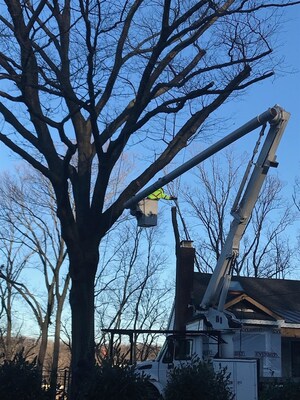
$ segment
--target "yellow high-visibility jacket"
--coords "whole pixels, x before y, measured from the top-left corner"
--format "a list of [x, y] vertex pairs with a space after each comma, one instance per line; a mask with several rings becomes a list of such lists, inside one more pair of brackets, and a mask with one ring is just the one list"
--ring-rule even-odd
[[172, 200], [173, 198], [173, 197], [166, 194], [162, 188], [159, 188], [151, 194], [147, 196], [147, 199], [156, 200], [163, 199], [168, 200]]

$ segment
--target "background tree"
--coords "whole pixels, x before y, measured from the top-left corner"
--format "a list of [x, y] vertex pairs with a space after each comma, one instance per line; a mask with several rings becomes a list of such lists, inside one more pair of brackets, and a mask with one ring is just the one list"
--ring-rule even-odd
[[[14, 288], [12, 282], [18, 280], [21, 273], [27, 261], [30, 254], [20, 256], [21, 251], [19, 250], [23, 247], [23, 243], [16, 243], [14, 240], [14, 227], [1, 224], [0, 248], [1, 254], [0, 285], [1, 308], [0, 319], [0, 332], [1, 354], [2, 358], [10, 361], [19, 350], [20, 352], [20, 345], [23, 341], [20, 332], [22, 324], [17, 323], [15, 320], [22, 317], [15, 311], [14, 303], [16, 299], [17, 292]], [[1, 275], [8, 277], [5, 280], [1, 279]]]
[[[40, 336], [37, 363], [38, 368], [43, 369], [47, 350], [50, 325], [54, 326], [54, 339], [51, 368], [52, 372], [52, 388], [56, 388], [56, 380], [59, 357], [61, 321], [63, 307], [68, 291], [70, 278], [64, 265], [67, 255], [65, 245], [60, 233], [59, 221], [56, 216], [56, 203], [48, 181], [38, 172], [29, 168], [25, 169], [19, 168], [16, 174], [2, 174], [0, 189], [0, 216], [2, 231], [1, 243], [3, 247], [2, 253], [6, 260], [7, 267], [1, 272], [1, 277], [6, 283], [7, 292], [11, 287], [18, 294], [31, 310], [40, 330]], [[40, 272], [40, 281], [37, 274], [38, 281], [26, 278], [29, 268]], [[45, 291], [41, 290], [43, 282]], [[11, 232], [10, 236], [5, 232]]]
[[[239, 161], [234, 151], [226, 153], [224, 158], [216, 157], [197, 167], [195, 189], [187, 191], [186, 198], [198, 229], [197, 235], [198, 239], [197, 252], [200, 268], [204, 273], [213, 271], [227, 236], [232, 218], [230, 213], [244, 172], [246, 155]], [[291, 206], [282, 194], [283, 185], [275, 175], [269, 175], [260, 194], [251, 216], [244, 236], [241, 241], [239, 255], [234, 266], [234, 274], [258, 277], [269, 277], [284, 278], [292, 268], [292, 245], [285, 236], [286, 229], [291, 226], [294, 221], [294, 214]]]
[[[296, 213], [297, 221], [299, 220], [300, 212], [300, 181], [299, 177], [296, 177], [292, 196], [294, 205], [296, 209]], [[296, 253], [298, 261], [299, 261], [300, 257], [300, 251], [299, 253], [300, 245], [300, 238], [299, 231], [297, 231], [296, 230], [295, 235], [297, 239], [297, 251]]]
[[[149, 230], [136, 227], [136, 222], [131, 219], [113, 229], [107, 237], [102, 246], [103, 254], [96, 285], [96, 318], [97, 330], [102, 328], [119, 329], [142, 329], [146, 330], [155, 329], [166, 329], [166, 318], [172, 305], [174, 280], [170, 281], [168, 271], [168, 255], [165, 249], [162, 226]], [[153, 349], [158, 349], [157, 342], [159, 335], [150, 333], [136, 336], [139, 345], [135, 346], [137, 360], [145, 360], [150, 353], [154, 354]], [[98, 345], [100, 350], [107, 346], [106, 335], [103, 335]], [[115, 335], [115, 353], [118, 354], [118, 350], [121, 344], [119, 336]]]
[[[124, 202], [143, 187], [160, 171], [199, 133], [204, 122], [233, 94], [272, 75], [277, 61], [272, 57], [271, 36], [278, 28], [278, 20], [274, 18], [276, 7], [300, 3], [287, 1], [277, 3], [262, 1], [242, 2], [228, 1], [161, 1], [151, 4], [142, 0], [131, 0], [124, 3], [80, 0], [25, 2], [18, 0], [5, 0], [0, 19], [2, 36], [0, 47], [0, 59], [2, 87], [0, 107], [3, 123], [0, 140], [42, 173], [52, 183], [57, 203], [57, 213], [61, 223], [62, 236], [68, 249], [72, 285], [70, 299], [72, 314], [72, 398], [76, 398], [78, 389], [94, 364], [94, 284], [99, 257], [99, 243], [123, 212]], [[135, 171], [131, 180], [112, 204], [105, 202], [106, 189], [113, 170], [123, 151], [138, 143], [140, 152], [144, 152], [139, 173]], [[171, 129], [170, 116], [177, 113], [177, 130]], [[95, 180], [91, 179], [93, 166], [98, 171]]]
[[298, 178], [296, 178], [294, 186], [293, 199], [294, 204], [299, 213], [300, 211], [300, 179]]

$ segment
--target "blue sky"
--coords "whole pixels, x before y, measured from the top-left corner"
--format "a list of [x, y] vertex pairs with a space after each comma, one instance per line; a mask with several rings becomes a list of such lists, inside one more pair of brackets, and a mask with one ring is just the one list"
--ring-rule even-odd
[[284, 57], [284, 71], [295, 71], [289, 73], [285, 72], [279, 73], [276, 77], [261, 82], [249, 88], [245, 95], [237, 101], [229, 102], [225, 108], [232, 117], [232, 121], [237, 127], [276, 104], [280, 105], [287, 111], [291, 113], [291, 117], [277, 152], [279, 164], [278, 175], [286, 184], [291, 191], [293, 185], [295, 176], [300, 176], [300, 44], [299, 40], [300, 34], [300, 6], [295, 6], [285, 11], [285, 17], [287, 21], [278, 33], [278, 46], [276, 49], [278, 56]]

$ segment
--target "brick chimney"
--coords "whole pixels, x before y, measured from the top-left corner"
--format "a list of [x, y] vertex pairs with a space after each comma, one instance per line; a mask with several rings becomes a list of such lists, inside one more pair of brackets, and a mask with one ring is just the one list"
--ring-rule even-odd
[[184, 331], [186, 324], [187, 320], [192, 316], [193, 311], [189, 304], [191, 303], [193, 284], [194, 262], [195, 254], [195, 250], [192, 245], [193, 241], [181, 241], [180, 246], [177, 253], [176, 272], [175, 301], [174, 329]]

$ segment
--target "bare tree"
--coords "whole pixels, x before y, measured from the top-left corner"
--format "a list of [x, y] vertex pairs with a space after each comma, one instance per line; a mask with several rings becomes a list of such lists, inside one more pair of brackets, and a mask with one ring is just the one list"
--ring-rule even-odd
[[[296, 215], [297, 221], [299, 221], [300, 211], [300, 178], [296, 176], [295, 180], [292, 197], [294, 206], [295, 206], [296, 211]], [[296, 252], [298, 260], [299, 262], [300, 256], [300, 250], [299, 252], [300, 246], [300, 238], [299, 231], [293, 234], [296, 236], [297, 242], [297, 250]]]
[[[100, 269], [96, 287], [96, 318], [99, 328], [122, 329], [144, 329], [148, 330], [165, 328], [167, 322], [165, 317], [171, 307], [171, 302], [173, 283], [167, 279], [167, 255], [163, 247], [162, 239], [163, 235], [161, 228], [156, 228], [150, 231], [137, 228], [135, 223], [131, 220], [109, 233], [109, 250], [103, 246], [102, 250], [105, 254]], [[158, 334], [144, 334], [142, 342], [135, 348], [138, 352], [137, 359], [147, 357], [157, 339]], [[102, 335], [98, 346], [101, 351], [106, 342], [106, 336]], [[117, 350], [121, 344], [118, 337], [115, 343], [115, 353], [119, 354]], [[141, 335], [135, 337], [141, 341]]]
[[[168, 0], [150, 3], [140, 0], [132, 0], [124, 2], [75, 0], [43, 0], [39, 2], [5, 0], [0, 17], [1, 29], [0, 60], [2, 85], [0, 108], [4, 123], [0, 136], [0, 140], [47, 177], [53, 186], [57, 202], [57, 213], [61, 223], [62, 235], [68, 250], [72, 283], [70, 301], [72, 312], [72, 362], [73, 374], [71, 398], [76, 398], [79, 389], [94, 363], [94, 283], [99, 257], [99, 243], [123, 212], [124, 202], [141, 189], [179, 153], [200, 131], [205, 120], [232, 95], [255, 83], [272, 76], [276, 61], [272, 56], [271, 35], [279, 29], [275, 11], [299, 1], [270, 2], [266, 1], [190, 1]], [[113, 170], [125, 149], [138, 144], [138, 151], [143, 153], [143, 169], [136, 171], [133, 177], [113, 203], [105, 203], [106, 189]], [[170, 116], [177, 113], [177, 130], [170, 129]], [[95, 180], [91, 179], [93, 166], [98, 171]]]
[[4, 275], [9, 279], [5, 280], [0, 279], [0, 287], [1, 305], [0, 322], [1, 320], [0, 330], [1, 352], [4, 359], [9, 360], [21, 349], [19, 348], [20, 342], [20, 330], [21, 326], [16, 320], [19, 316], [16, 315], [14, 304], [16, 297], [16, 291], [13, 286], [12, 282], [18, 279], [29, 257], [31, 252], [27, 253], [25, 256], [23, 252], [21, 257], [20, 255], [23, 244], [14, 242], [14, 230], [12, 226], [3, 226], [2, 224], [0, 238], [1, 264], [0, 277]]
[[[291, 246], [285, 236], [286, 229], [292, 225], [294, 218], [291, 206], [281, 193], [282, 189], [282, 184], [276, 176], [268, 176], [250, 219], [244, 236], [241, 242], [239, 255], [234, 266], [234, 274], [259, 277], [285, 277], [288, 273], [292, 266], [291, 262]], [[192, 215], [199, 220], [197, 224], [200, 235], [197, 254], [202, 271], [213, 271], [229, 230], [229, 226], [231, 219], [231, 210], [241, 177], [241, 168], [243, 161], [237, 163], [237, 156], [233, 153], [226, 153], [226, 158], [214, 157], [205, 165], [199, 166], [197, 170], [197, 184], [198, 188], [187, 192], [186, 199], [192, 210]]]
[[274, 176], [269, 176], [266, 181], [264, 188], [253, 211], [248, 230], [244, 237], [242, 244], [241, 256], [237, 262], [235, 268], [237, 274], [245, 274], [257, 277], [285, 277], [290, 271], [292, 267], [292, 250], [291, 245], [286, 236], [288, 227], [289, 229], [294, 221], [294, 215], [291, 205], [282, 195], [282, 183]]
[[203, 270], [212, 270], [215, 264], [215, 260], [219, 258], [221, 250], [224, 244], [229, 226], [227, 217], [230, 213], [230, 207], [233, 202], [233, 189], [235, 188], [239, 173], [242, 164], [234, 163], [234, 158], [229, 152], [225, 154], [224, 164], [227, 164], [226, 173], [220, 165], [220, 158], [214, 157], [205, 165], [200, 165], [196, 170], [196, 182], [195, 186], [192, 190], [188, 190], [185, 197], [192, 210], [192, 215], [197, 217], [200, 222], [196, 222], [203, 237], [200, 238], [198, 253], [199, 264]]
[[295, 179], [294, 189], [292, 197], [293, 198], [293, 202], [295, 206], [299, 213], [300, 211], [300, 179], [298, 178]]
[[[13, 288], [22, 298], [31, 309], [40, 329], [41, 335], [37, 360], [39, 368], [43, 369], [48, 343], [49, 329], [52, 322], [54, 327], [54, 342], [52, 356], [52, 378], [51, 387], [56, 389], [56, 379], [58, 364], [60, 341], [61, 318], [64, 305], [69, 286], [69, 275], [63, 266], [67, 255], [65, 245], [60, 233], [59, 221], [56, 216], [56, 205], [54, 196], [48, 181], [37, 171], [30, 169], [20, 169], [16, 175], [2, 174], [0, 189], [0, 218], [3, 228], [12, 233], [8, 236], [5, 232], [2, 232], [1, 243], [3, 247], [3, 252], [9, 266], [1, 272], [1, 278], [5, 280], [7, 288]], [[20, 274], [24, 271], [24, 267], [41, 270], [44, 284], [46, 301], [43, 300], [42, 287], [37, 294], [33, 287], [23, 281], [24, 277]], [[11, 256], [10, 248], [15, 248], [13, 260]], [[23, 261], [20, 265], [15, 260], [16, 256]]]
[[[113, 255], [113, 259], [109, 258], [102, 272], [97, 294], [100, 308], [102, 303], [108, 303], [114, 307], [110, 315], [109, 326], [117, 328], [121, 327], [130, 326], [133, 328], [141, 328], [147, 324], [151, 324], [151, 319], [149, 315], [145, 317], [142, 312], [143, 297], [146, 291], [151, 290], [156, 286], [158, 290], [170, 292], [165, 288], [162, 280], [160, 285], [157, 285], [157, 279], [165, 272], [167, 259], [167, 255], [160, 245], [162, 241], [162, 234], [158, 229], [147, 231], [132, 226], [132, 221], [124, 226], [120, 227], [119, 231], [114, 233], [114, 238], [111, 237], [109, 253]], [[101, 299], [102, 293], [106, 298]], [[126, 318], [121, 318], [126, 314]]]

